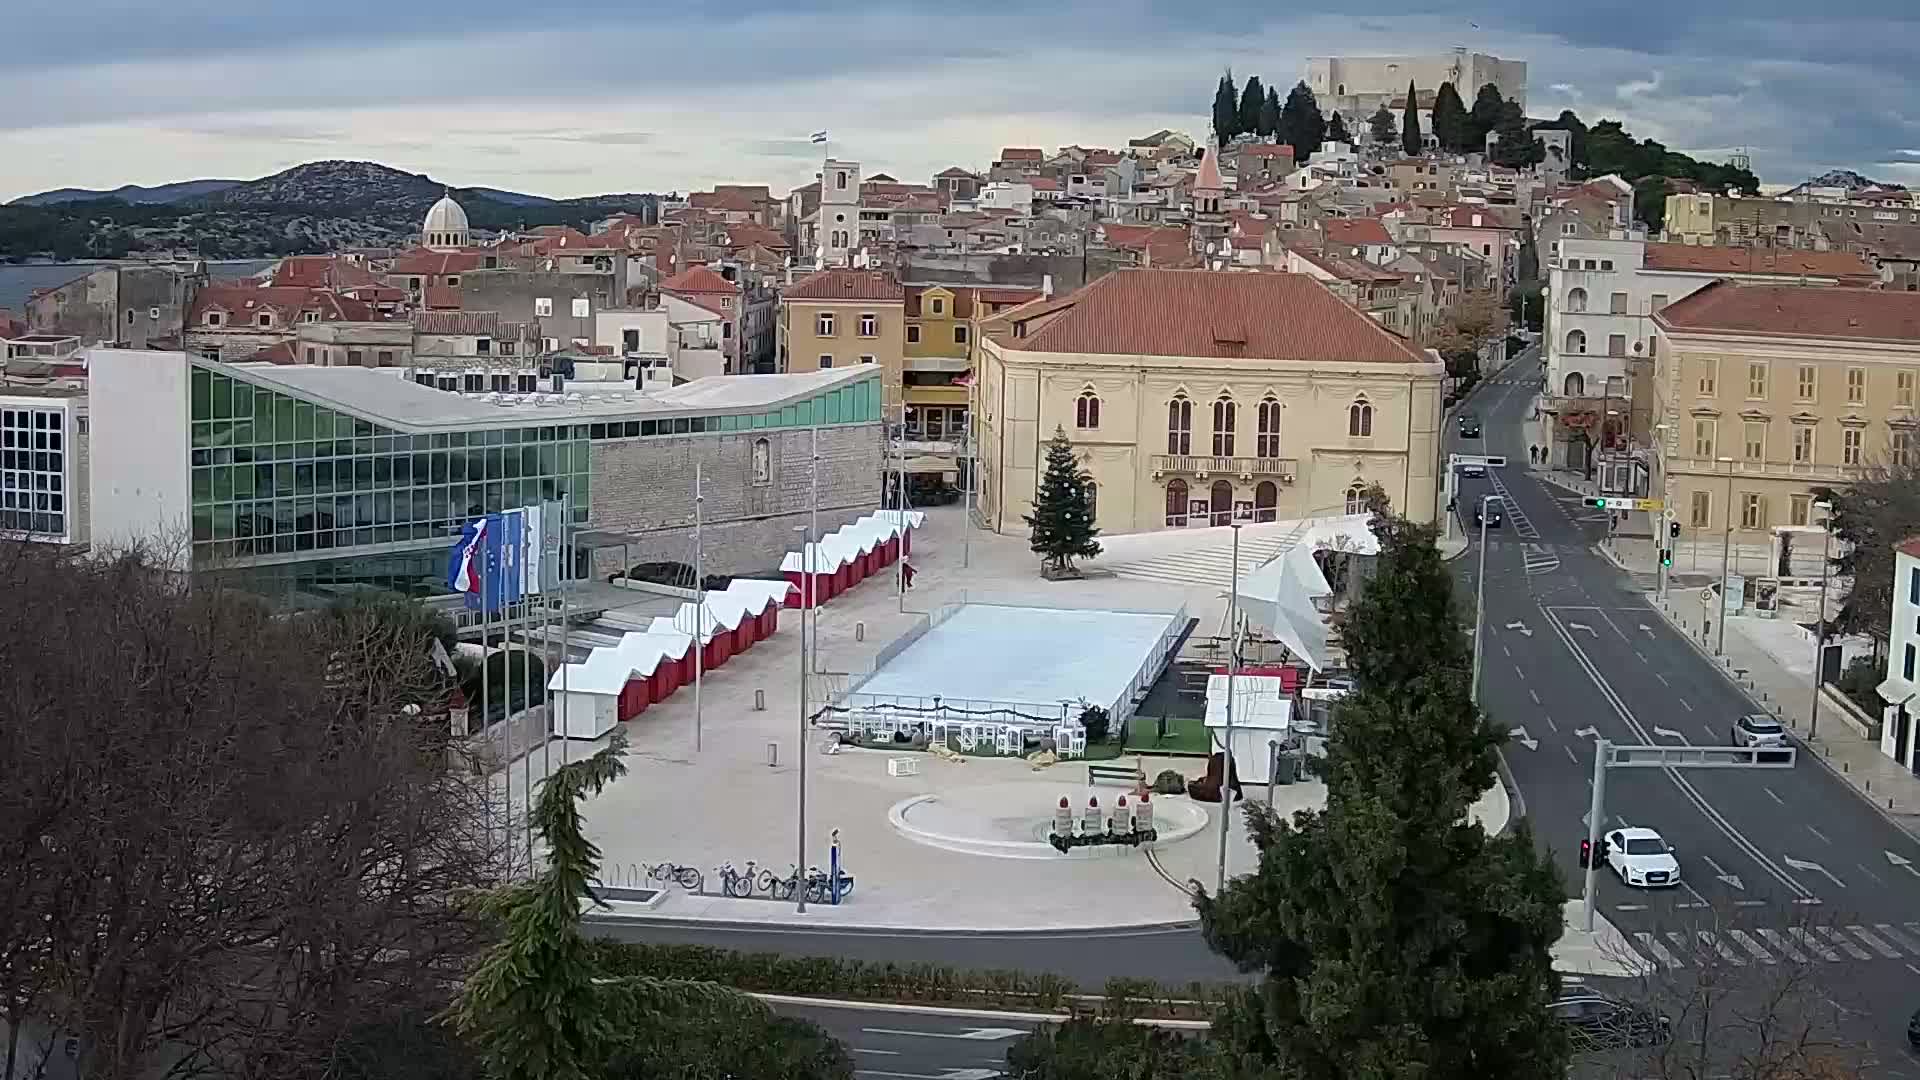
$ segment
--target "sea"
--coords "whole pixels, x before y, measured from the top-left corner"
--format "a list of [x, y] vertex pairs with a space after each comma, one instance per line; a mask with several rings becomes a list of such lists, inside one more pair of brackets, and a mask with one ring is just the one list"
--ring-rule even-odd
[[[35, 290], [59, 286], [87, 274], [97, 267], [115, 264], [94, 262], [64, 263], [0, 264], [0, 309], [24, 315], [28, 296]], [[208, 268], [210, 277], [216, 280], [246, 277], [272, 266], [277, 260], [210, 261]]]

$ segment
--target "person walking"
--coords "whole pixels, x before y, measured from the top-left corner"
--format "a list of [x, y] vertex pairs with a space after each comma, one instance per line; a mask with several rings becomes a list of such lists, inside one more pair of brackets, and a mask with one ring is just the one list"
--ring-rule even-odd
[[903, 560], [901, 566], [903, 589], [910, 590], [913, 586], [915, 574], [916, 572], [909, 562]]
[[1529, 449], [1530, 464], [1535, 465], [1539, 464], [1539, 451], [1537, 445], [1530, 444]]

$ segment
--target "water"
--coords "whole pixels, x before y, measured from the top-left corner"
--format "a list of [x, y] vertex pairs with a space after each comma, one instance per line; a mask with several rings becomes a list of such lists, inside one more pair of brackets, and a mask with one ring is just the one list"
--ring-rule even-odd
[[[0, 265], [0, 308], [24, 315], [28, 296], [35, 290], [59, 286], [84, 275], [105, 263], [60, 263], [53, 264]], [[215, 280], [245, 277], [273, 265], [276, 260], [248, 260], [232, 262], [213, 262], [208, 265], [210, 277]]]

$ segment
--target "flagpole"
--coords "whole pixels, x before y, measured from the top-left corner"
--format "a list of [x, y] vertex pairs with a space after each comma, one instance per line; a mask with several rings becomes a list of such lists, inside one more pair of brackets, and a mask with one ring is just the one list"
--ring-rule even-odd
[[553, 698], [550, 690], [552, 655], [551, 620], [552, 612], [550, 599], [547, 594], [546, 583], [548, 573], [547, 562], [546, 539], [552, 523], [548, 521], [553, 505], [551, 500], [542, 498], [540, 505], [540, 530], [534, 542], [539, 548], [539, 567], [535, 579], [536, 590], [540, 600], [540, 656], [542, 660], [542, 694], [546, 717], [545, 736], [542, 741], [542, 767], [543, 779], [552, 776], [551, 750], [556, 726], [556, 718]]
[[532, 878], [534, 854], [532, 821], [532, 753], [530, 719], [532, 708], [531, 693], [530, 614], [526, 576], [529, 568], [527, 556], [527, 516], [523, 507], [513, 513], [517, 525], [514, 537], [516, 563], [514, 584], [520, 606], [518, 614], [513, 620], [519, 624], [521, 632], [522, 704], [523, 723], [529, 727], [529, 739], [523, 748], [523, 829], [528, 862], [527, 875]]
[[[481, 519], [481, 532], [476, 541], [479, 570], [479, 625], [482, 647], [481, 680], [482, 727], [483, 733], [491, 723], [491, 670], [490, 614], [488, 609], [489, 571], [485, 532], [485, 515]], [[511, 835], [511, 814], [509, 805], [501, 814], [503, 849], [510, 865], [512, 840]], [[501, 738], [502, 768], [510, 781], [510, 755], [506, 748], [503, 725]], [[491, 771], [489, 771], [488, 786], [490, 803], [492, 791]]]
[[[571, 497], [568, 491], [562, 493], [561, 503], [562, 513], [560, 525], [560, 558], [558, 584], [561, 600], [559, 617], [561, 636], [560, 658], [561, 662], [562, 698], [571, 703], [569, 687], [570, 649], [568, 608], [570, 601], [573, 564], [573, 553], [569, 538], [571, 524]], [[563, 737], [561, 744], [562, 768], [569, 763], [569, 740]]]
[[[806, 602], [803, 606], [798, 753], [797, 871], [803, 875], [807, 872], [806, 849], [807, 827], [806, 816], [807, 802], [808, 710], [809, 704], [808, 689], [812, 666], [818, 665], [817, 636], [810, 644], [807, 626], [810, 620], [817, 629], [817, 610], [816, 549], [818, 545], [818, 435], [817, 412], [810, 409], [811, 437], [810, 522], [806, 541], [803, 545], [803, 578]], [[798, 889], [797, 912], [806, 912], [806, 888]]]
[[702, 692], [704, 665], [704, 635], [705, 607], [707, 600], [704, 580], [702, 550], [703, 493], [702, 488], [702, 465], [696, 461], [694, 488], [694, 561], [696, 619], [694, 648], [696, 655], [694, 689], [694, 704], [695, 748], [698, 753], [702, 747]]

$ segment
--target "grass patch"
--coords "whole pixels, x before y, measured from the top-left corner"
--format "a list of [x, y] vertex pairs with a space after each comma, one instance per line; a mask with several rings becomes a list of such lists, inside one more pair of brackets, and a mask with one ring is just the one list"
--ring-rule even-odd
[[1206, 757], [1213, 752], [1212, 741], [1202, 719], [1189, 717], [1168, 717], [1165, 739], [1158, 738], [1157, 719], [1136, 715], [1128, 724], [1128, 738], [1123, 752], [1183, 756]]

